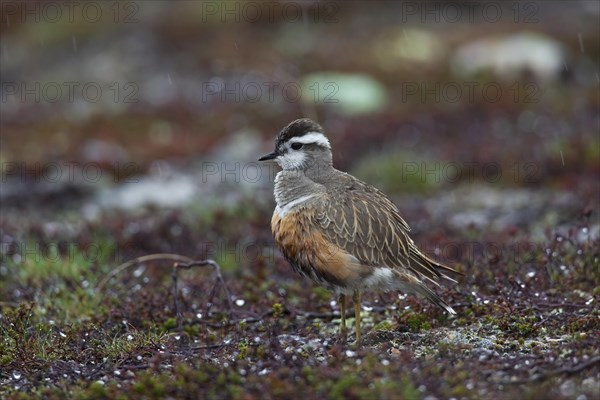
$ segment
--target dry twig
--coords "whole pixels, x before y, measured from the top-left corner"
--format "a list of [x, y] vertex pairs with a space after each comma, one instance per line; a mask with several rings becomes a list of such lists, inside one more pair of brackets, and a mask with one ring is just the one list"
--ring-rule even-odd
[[209, 266], [213, 268], [216, 276], [216, 281], [210, 292], [205, 313], [207, 316], [212, 306], [215, 297], [219, 289], [223, 290], [227, 301], [228, 311], [228, 316], [230, 317], [233, 309], [230, 292], [226, 284], [222, 275], [220, 266], [215, 261], [210, 259], [202, 260], [194, 260], [188, 257], [176, 254], [164, 253], [158, 253], [140, 257], [126, 262], [120, 265], [109, 273], [105, 278], [100, 281], [97, 287], [99, 291], [103, 291], [110, 280], [123, 271], [133, 266], [152, 261], [168, 260], [173, 262], [171, 275], [172, 283], [172, 292], [174, 299], [174, 310], [176, 315], [178, 330], [183, 328], [182, 315], [179, 308], [178, 293], [178, 275], [177, 273], [179, 269], [190, 269], [193, 267], [202, 267]]
[[183, 263], [175, 262], [173, 266], [172, 277], [174, 304], [178, 327], [180, 331], [183, 326], [181, 313], [179, 309], [178, 296], [178, 288], [177, 281], [178, 277], [177, 272], [180, 269], [189, 269], [193, 267], [201, 267], [210, 266], [214, 269], [216, 277], [216, 281], [211, 291], [207, 302], [206, 315], [209, 313], [213, 303], [214, 298], [219, 288], [222, 288], [225, 294], [227, 300], [228, 310], [228, 316], [231, 316], [233, 308], [231, 301], [231, 296], [228, 288], [223, 278], [220, 267], [214, 260], [208, 259], [204, 260], [200, 260]]

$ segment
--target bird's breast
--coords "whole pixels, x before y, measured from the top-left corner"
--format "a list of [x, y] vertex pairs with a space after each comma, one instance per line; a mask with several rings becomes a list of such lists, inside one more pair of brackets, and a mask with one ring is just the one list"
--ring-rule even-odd
[[365, 274], [365, 267], [361, 266], [354, 257], [328, 240], [320, 230], [315, 220], [318, 210], [308, 207], [297, 207], [282, 212], [276, 208], [271, 223], [272, 231], [277, 245], [295, 270], [308, 277], [314, 281], [330, 288], [340, 289], [357, 286]]

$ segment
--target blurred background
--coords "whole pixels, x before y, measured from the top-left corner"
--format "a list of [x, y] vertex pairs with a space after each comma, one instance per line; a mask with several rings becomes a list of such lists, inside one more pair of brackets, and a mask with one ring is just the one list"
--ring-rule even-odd
[[[94, 241], [99, 234], [113, 238], [117, 247], [127, 242], [127, 256], [157, 251], [179, 252], [198, 257], [206, 255], [206, 244], [225, 238], [236, 243], [243, 237], [270, 244], [269, 216], [273, 206], [272, 183], [277, 167], [256, 162], [257, 157], [272, 150], [274, 136], [287, 122], [300, 117], [312, 117], [325, 127], [333, 143], [335, 165], [385, 190], [404, 212], [416, 233], [460, 229], [526, 229], [541, 237], [543, 230], [598, 208], [599, 124], [598, 106], [599, 8], [596, 0], [538, 2], [348, 2], [155, 2], [3, 2], [1, 23], [1, 223], [4, 247], [28, 241]], [[252, 263], [230, 260], [231, 267]], [[591, 231], [598, 233], [597, 217]]]
[[[600, 107], [600, 3], [596, 0], [510, 1], [281, 1], [259, 2], [203, 1], [116, 1], [44, 2], [3, 0], [0, 4], [0, 322], [8, 321], [0, 339], [0, 379], [16, 391], [33, 386], [63, 385], [68, 373], [73, 382], [128, 380], [167, 348], [184, 363], [202, 358], [181, 353], [179, 338], [162, 335], [174, 330], [169, 268], [114, 269], [126, 260], [152, 253], [176, 253], [196, 259], [210, 257], [221, 265], [234, 302], [235, 318], [252, 320], [237, 332], [216, 330], [226, 318], [227, 301], [216, 302], [210, 321], [204, 309], [211, 282], [203, 272], [190, 271], [180, 285], [186, 333], [196, 342], [213, 344], [237, 334], [272, 345], [267, 351], [283, 354], [276, 360], [259, 350], [243, 371], [262, 382], [257, 399], [272, 382], [295, 382], [283, 373], [279, 381], [269, 371], [305, 371], [303, 362], [282, 353], [293, 335], [319, 342], [337, 336], [336, 305], [329, 293], [298, 277], [276, 251], [270, 230], [276, 166], [255, 161], [272, 150], [276, 133], [295, 118], [312, 117], [324, 127], [333, 145], [334, 165], [380, 188], [394, 201], [411, 227], [415, 241], [425, 252], [465, 273], [459, 285], [437, 289], [460, 314], [452, 323], [424, 301], [395, 294], [367, 295], [364, 303], [372, 306], [364, 321], [365, 332], [378, 323], [397, 339], [380, 341], [382, 357], [404, 357], [391, 381], [429, 390], [441, 397], [510, 397], [501, 379], [539, 380], [526, 372], [597, 357], [598, 320], [593, 301], [599, 301]], [[580, 386], [592, 396], [598, 389], [597, 367], [586, 387], [583, 377], [544, 387], [538, 398], [576, 398]], [[236, 359], [237, 335], [231, 347], [216, 347], [213, 357], [226, 367]], [[297, 353], [311, 357], [306, 365], [320, 365], [332, 355], [310, 349]], [[456, 356], [447, 348], [430, 360], [431, 344], [444, 340], [456, 345]], [[351, 387], [364, 390], [378, 380], [359, 372], [347, 375], [365, 380]], [[130, 375], [111, 372], [125, 362], [133, 366]], [[26, 347], [30, 332], [36, 332], [41, 345]], [[431, 335], [412, 335], [410, 346], [403, 346], [408, 335], [423, 329]], [[361, 366], [348, 355], [349, 372]], [[159, 339], [134, 339], [156, 331]], [[217, 369], [209, 380], [223, 382]], [[74, 367], [53, 360], [77, 360]], [[305, 312], [324, 320], [301, 319]], [[567, 345], [562, 338], [580, 335]], [[166, 377], [166, 386], [180, 381]]]

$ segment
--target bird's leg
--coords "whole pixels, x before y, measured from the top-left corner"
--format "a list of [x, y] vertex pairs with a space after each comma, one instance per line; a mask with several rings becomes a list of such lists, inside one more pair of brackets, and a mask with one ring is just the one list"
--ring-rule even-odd
[[346, 301], [347, 299], [346, 294], [342, 293], [339, 297], [340, 308], [341, 316], [341, 336], [343, 341], [345, 342], [347, 337], [346, 316]]
[[360, 293], [358, 289], [355, 289], [353, 297], [353, 299], [355, 310], [355, 316], [356, 338], [356, 344], [360, 346], [361, 338], [360, 326], [361, 322], [360, 318], [361, 316], [361, 312]]

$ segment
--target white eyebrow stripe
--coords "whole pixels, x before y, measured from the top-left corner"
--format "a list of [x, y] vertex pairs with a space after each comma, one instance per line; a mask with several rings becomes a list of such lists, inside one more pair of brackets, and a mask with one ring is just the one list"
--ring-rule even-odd
[[315, 143], [324, 147], [331, 149], [330, 143], [326, 136], [319, 132], [309, 132], [302, 136], [293, 138], [290, 142], [293, 143], [299, 143], [306, 144]]

